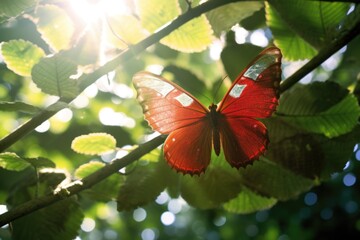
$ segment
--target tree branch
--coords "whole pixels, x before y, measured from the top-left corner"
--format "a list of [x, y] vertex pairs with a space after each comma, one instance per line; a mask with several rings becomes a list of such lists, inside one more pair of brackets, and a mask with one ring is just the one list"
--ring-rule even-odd
[[86, 189], [90, 188], [96, 184], [100, 182], [111, 175], [117, 172], [122, 168], [137, 160], [137, 159], [151, 151], [158, 146], [164, 142], [164, 136], [159, 136], [141, 145], [122, 158], [114, 160], [111, 164], [105, 166], [94, 173], [86, 177], [79, 182], [74, 182], [61, 190], [54, 194], [44, 196], [24, 203], [16, 207], [1, 215], [0, 216], [0, 227], [21, 217], [31, 213], [37, 210], [41, 209], [54, 203], [65, 199]]

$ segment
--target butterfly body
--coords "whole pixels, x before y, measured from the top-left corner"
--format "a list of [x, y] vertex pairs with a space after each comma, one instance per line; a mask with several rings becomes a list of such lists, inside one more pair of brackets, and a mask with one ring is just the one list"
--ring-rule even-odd
[[203, 173], [210, 162], [212, 147], [218, 156], [222, 150], [228, 163], [232, 166], [238, 168], [248, 165], [264, 153], [268, 144], [267, 130], [265, 126], [258, 118], [266, 118], [272, 115], [278, 103], [278, 89], [281, 73], [281, 51], [274, 46], [265, 50], [243, 70], [218, 105], [212, 104], [206, 109], [195, 97], [177, 85], [157, 75], [146, 72], [137, 73], [133, 79], [134, 85], [138, 93], [138, 99], [143, 108], [145, 118], [153, 129], [163, 134], [169, 134], [164, 144], [164, 157], [171, 166], [182, 173], [197, 174]]

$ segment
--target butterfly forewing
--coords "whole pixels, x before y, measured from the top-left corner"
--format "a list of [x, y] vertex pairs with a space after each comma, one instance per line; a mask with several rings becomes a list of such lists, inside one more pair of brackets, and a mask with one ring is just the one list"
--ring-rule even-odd
[[278, 88], [281, 78], [281, 52], [277, 47], [272, 47], [265, 50], [246, 68], [242, 72], [237, 78], [227, 93], [224, 97], [217, 110], [222, 116], [220, 127], [220, 137], [226, 160], [233, 166], [238, 168], [244, 166], [252, 162], [265, 152], [268, 142], [266, 126], [255, 118], [268, 118], [275, 110], [278, 103]]
[[153, 129], [163, 134], [168, 134], [175, 130], [192, 124], [198, 121], [205, 116], [208, 110], [201, 104], [190, 94], [178, 86], [163, 78], [154, 74], [147, 72], [140, 72], [133, 76], [134, 85], [138, 93], [138, 100], [142, 106], [145, 118]]
[[221, 102], [218, 108], [218, 111], [229, 116], [242, 116], [258, 118], [262, 118], [269, 117], [275, 110], [278, 103], [278, 88], [281, 77], [281, 53], [279, 49], [275, 47], [271, 47], [261, 52], [255, 60], [245, 68], [235, 81]]

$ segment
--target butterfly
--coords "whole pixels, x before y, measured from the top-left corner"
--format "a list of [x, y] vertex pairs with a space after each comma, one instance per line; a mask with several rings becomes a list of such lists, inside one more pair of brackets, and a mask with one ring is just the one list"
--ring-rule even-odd
[[207, 108], [199, 102], [196, 98], [176, 84], [165, 79], [160, 76], [144, 71], [135, 74], [133, 78], [134, 86], [137, 92], [137, 97], [143, 109], [144, 116], [152, 129], [163, 134], [168, 134], [163, 146], [164, 156], [171, 167], [184, 174], [199, 175], [204, 172], [210, 162], [212, 146], [219, 157], [222, 146], [226, 161], [233, 167], [237, 168], [244, 167], [260, 157], [265, 151], [269, 142], [265, 125], [257, 119], [270, 117], [278, 105], [278, 91], [281, 78], [281, 51], [276, 47], [269, 47], [261, 52], [239, 75], [218, 105], [212, 104]]

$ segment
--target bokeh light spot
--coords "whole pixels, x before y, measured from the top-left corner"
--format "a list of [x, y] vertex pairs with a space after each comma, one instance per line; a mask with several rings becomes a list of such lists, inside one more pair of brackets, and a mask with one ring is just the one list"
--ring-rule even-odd
[[219, 227], [223, 226], [226, 222], [226, 218], [225, 216], [221, 216], [214, 219], [214, 225]]
[[259, 29], [253, 32], [250, 37], [250, 42], [255, 45], [262, 47], [266, 47], [268, 44], [269, 43], [267, 37], [266, 39], [265, 32], [263, 30]]
[[173, 224], [175, 220], [175, 215], [171, 212], [167, 211], [163, 213], [162, 212], [161, 219], [161, 223], [162, 221], [163, 225], [167, 225], [165, 226]]
[[317, 194], [312, 192], [309, 192], [305, 195], [304, 200], [305, 204], [309, 206], [311, 206], [315, 204], [316, 204], [317, 200]]
[[255, 237], [258, 234], [259, 230], [257, 226], [253, 224], [249, 225], [248, 225], [245, 230], [246, 234], [251, 237]]
[[141, 233], [141, 238], [144, 240], [154, 240], [156, 236], [155, 232], [152, 229], [148, 228], [146, 229], [144, 229]]
[[354, 185], [356, 183], [356, 179], [355, 175], [351, 173], [347, 173], [343, 178], [343, 181], [344, 185], [349, 187]]
[[138, 208], [134, 210], [133, 215], [134, 220], [138, 222], [141, 222], [145, 220], [147, 215], [146, 211], [142, 208]]
[[50, 122], [51, 121], [47, 120], [42, 123], [42, 124], [35, 128], [36, 131], [40, 133], [43, 133], [49, 130], [50, 126]]
[[357, 212], [358, 210], [358, 204], [354, 201], [350, 201], [346, 203], [345, 208], [346, 211], [351, 214]]
[[326, 208], [322, 210], [320, 214], [321, 218], [325, 220], [328, 220], [332, 218], [333, 214], [333, 213], [332, 209], [328, 208]]
[[159, 196], [156, 198], [155, 202], [160, 205], [164, 204], [168, 201], [169, 201], [170, 198], [168, 194], [166, 193], [168, 192], [161, 192]]
[[360, 161], [360, 150], [357, 150], [355, 156], [357, 161]]
[[84, 218], [84, 219], [81, 225], [81, 229], [85, 232], [89, 232], [93, 231], [96, 225], [95, 221], [93, 219], [89, 218]]

